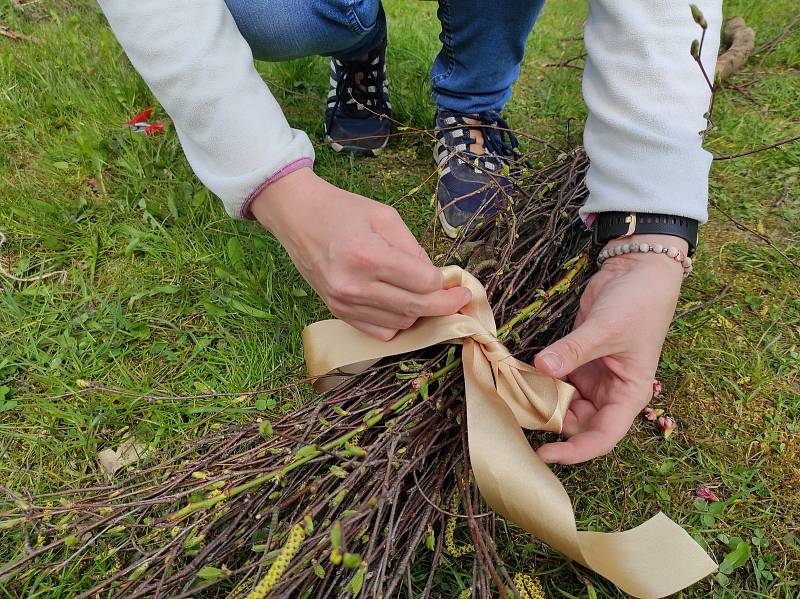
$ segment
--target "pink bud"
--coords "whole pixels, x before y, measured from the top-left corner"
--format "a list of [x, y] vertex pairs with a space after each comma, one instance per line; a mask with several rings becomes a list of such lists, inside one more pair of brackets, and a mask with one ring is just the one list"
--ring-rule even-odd
[[414, 390], [418, 390], [422, 389], [424, 385], [428, 382], [429, 378], [427, 375], [424, 374], [418, 377], [417, 377], [411, 381], [411, 385]]
[[665, 439], [668, 439], [672, 434], [675, 428], [675, 421], [671, 417], [665, 416], [659, 416], [657, 420], [657, 424]]
[[704, 500], [708, 502], [714, 502], [719, 501], [718, 496], [707, 486], [702, 484], [697, 487], [696, 492], [697, 497]]
[[654, 408], [647, 406], [643, 411], [643, 417], [650, 422], [654, 422], [660, 416], [664, 415], [664, 410], [659, 408]]
[[661, 394], [663, 389], [663, 386], [661, 382], [657, 379], [656, 378], [653, 382], [653, 396], [654, 398], [658, 398]]

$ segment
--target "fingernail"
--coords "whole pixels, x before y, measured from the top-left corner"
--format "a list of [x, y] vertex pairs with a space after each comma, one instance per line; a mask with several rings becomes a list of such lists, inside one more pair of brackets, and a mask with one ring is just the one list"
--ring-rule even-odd
[[470, 290], [465, 288], [462, 295], [463, 295], [463, 299], [462, 300], [464, 304], [468, 303], [471, 301], [472, 297], [471, 292]]
[[551, 371], [555, 373], [560, 372], [563, 366], [563, 363], [559, 355], [554, 353], [546, 353], [539, 356], [544, 363]]

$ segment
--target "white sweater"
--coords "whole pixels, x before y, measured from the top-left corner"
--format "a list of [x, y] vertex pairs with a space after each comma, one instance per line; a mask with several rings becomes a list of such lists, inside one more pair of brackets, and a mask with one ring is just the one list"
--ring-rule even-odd
[[[591, 162], [586, 182], [591, 194], [581, 214], [606, 211], [658, 212], [690, 217], [704, 222], [707, 217], [707, 189], [711, 155], [700, 147], [711, 92], [689, 51], [692, 42], [701, 32], [684, 0], [591, 0], [584, 38], [588, 54], [583, 81], [583, 92], [589, 111], [583, 140]], [[222, 199], [229, 215], [240, 218], [247, 198], [282, 168], [303, 158], [313, 160], [314, 150], [305, 132], [290, 128], [277, 102], [255, 69], [251, 52], [223, 0], [99, 0], [102, 9], [131, 61], [171, 117], [189, 163], [206, 186]], [[695, 0], [710, 24], [702, 56], [706, 71], [713, 77], [722, 18], [720, 0]]]

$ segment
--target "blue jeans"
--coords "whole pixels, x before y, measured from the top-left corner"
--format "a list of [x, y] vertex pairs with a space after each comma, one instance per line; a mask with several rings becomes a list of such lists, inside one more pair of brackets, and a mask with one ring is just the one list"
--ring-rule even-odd
[[[527, 38], [545, 0], [498, 0], [490, 3], [485, 0], [439, 0], [438, 16], [442, 27], [440, 38], [443, 47], [434, 61], [431, 71], [433, 94], [438, 108], [466, 113], [473, 113], [489, 110], [501, 111], [511, 96], [511, 87], [518, 77]], [[379, 0], [225, 0], [242, 34], [258, 60], [279, 61], [313, 55], [331, 56], [344, 61], [356, 60], [381, 44], [386, 38], [386, 19]]]

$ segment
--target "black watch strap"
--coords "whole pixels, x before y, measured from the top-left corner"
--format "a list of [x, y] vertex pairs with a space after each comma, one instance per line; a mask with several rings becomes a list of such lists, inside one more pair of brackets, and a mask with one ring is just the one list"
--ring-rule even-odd
[[594, 242], [598, 244], [604, 244], [613, 239], [629, 236], [635, 234], [661, 234], [672, 235], [686, 240], [689, 246], [688, 255], [692, 256], [695, 252], [698, 238], [698, 221], [689, 218], [672, 215], [648, 213], [612, 212], [602, 212], [597, 214], [593, 227]]

